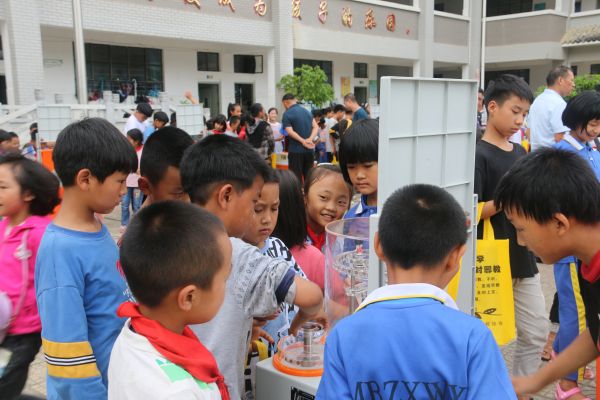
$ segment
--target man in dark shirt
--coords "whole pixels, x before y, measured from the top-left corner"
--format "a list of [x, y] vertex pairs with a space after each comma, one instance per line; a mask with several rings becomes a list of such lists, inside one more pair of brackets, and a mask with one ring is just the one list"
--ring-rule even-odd
[[286, 110], [282, 118], [282, 124], [289, 138], [288, 158], [289, 168], [302, 182], [313, 165], [315, 144], [313, 140], [317, 135], [318, 131], [318, 126], [312, 117], [310, 112], [298, 104], [294, 95], [290, 93], [284, 95], [282, 101], [283, 105]]
[[352, 123], [356, 122], [363, 119], [368, 119], [369, 117], [368, 113], [359, 105], [354, 94], [350, 93], [344, 96], [344, 105], [353, 112]]

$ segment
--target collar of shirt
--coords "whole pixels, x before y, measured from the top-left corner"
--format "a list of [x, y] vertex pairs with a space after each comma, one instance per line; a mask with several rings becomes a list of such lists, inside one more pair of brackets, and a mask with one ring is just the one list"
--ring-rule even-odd
[[584, 147], [584, 146], [585, 145], [580, 142], [569, 133], [566, 133], [563, 138], [563, 140], [564, 140], [573, 146], [577, 151], [581, 151]]
[[581, 270], [582, 275], [585, 280], [591, 283], [595, 283], [600, 277], [600, 251], [598, 251], [592, 259], [589, 265], [582, 263]]
[[565, 101], [564, 99], [559, 93], [552, 89], [548, 88], [546, 88], [543, 93], [549, 96], [551, 96], [557, 99], [561, 99], [559, 100]]
[[369, 211], [373, 209], [376, 209], [376, 206], [369, 206], [367, 203], [367, 196], [365, 195], [361, 195], [361, 198], [359, 203], [356, 209], [356, 215], [360, 215], [364, 212]]
[[307, 230], [308, 238], [313, 246], [322, 251], [326, 241], [326, 235], [324, 230], [321, 234], [319, 234], [315, 233], [308, 224], [307, 226]]
[[453, 309], [458, 310], [458, 308], [455, 302], [450, 295], [443, 290], [433, 285], [422, 283], [413, 283], [409, 284], [402, 284], [386, 285], [375, 290], [362, 302], [357, 311], [362, 309], [373, 303], [385, 301], [412, 298], [430, 298], [436, 300]]

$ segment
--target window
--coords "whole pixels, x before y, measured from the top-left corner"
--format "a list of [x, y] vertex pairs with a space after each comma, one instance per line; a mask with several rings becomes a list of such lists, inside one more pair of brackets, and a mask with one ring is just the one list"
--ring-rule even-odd
[[533, 0], [487, 0], [487, 17], [491, 17], [496, 16], [512, 14], [525, 12], [529, 12], [533, 10]]
[[312, 60], [306, 59], [294, 59], [294, 69], [299, 68], [303, 65], [307, 65], [313, 67], [318, 66], [326, 73], [328, 83], [333, 84], [333, 74], [332, 72], [333, 66], [331, 61]]
[[368, 78], [368, 64], [366, 63], [354, 63], [354, 77], [357, 78]]
[[219, 53], [207, 52], [197, 52], [197, 71], [212, 71], [217, 72], [220, 70], [219, 65]]
[[574, 76], [577, 76], [578, 72], [578, 66], [574, 65], [571, 66], [572, 73], [573, 71]]
[[600, 74], [600, 64], [592, 64], [590, 68], [590, 74]]
[[256, 56], [252, 55], [234, 55], [234, 73], [241, 73], [254, 74], [263, 73], [263, 56], [261, 55]]
[[496, 79], [500, 76], [504, 74], [512, 74], [523, 78], [529, 85], [530, 81], [530, 69], [516, 69], [518, 70], [513, 70], [491, 71], [485, 71], [485, 86], [487, 89], [489, 82], [490, 82]]
[[581, 12], [582, 10], [582, 2], [580, 1], [575, 1], [574, 8], [574, 12]]
[[3, 51], [2, 42], [2, 38], [0, 35], [0, 60], [4, 60]]
[[105, 45], [87, 43], [85, 47], [88, 93], [91, 99], [97, 99], [101, 97], [103, 91], [107, 90], [122, 94], [122, 100], [128, 95], [134, 95], [134, 88], [137, 84], [137, 94], [147, 96], [158, 97], [159, 92], [164, 90], [163, 76], [162, 49], [156, 49]]

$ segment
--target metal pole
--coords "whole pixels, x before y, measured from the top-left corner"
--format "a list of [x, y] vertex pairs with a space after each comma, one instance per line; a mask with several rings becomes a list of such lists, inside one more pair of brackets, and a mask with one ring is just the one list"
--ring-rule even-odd
[[485, 89], [485, 57], [486, 35], [486, 29], [487, 7], [487, 0], [484, 0], [482, 8], [482, 22], [481, 45], [481, 55], [480, 78], [480, 87]]
[[73, 24], [75, 40], [75, 50], [76, 72], [78, 100], [80, 104], [87, 104], [87, 93], [85, 55], [82, 18], [81, 1], [79, 0], [72, 0], [73, 10]]

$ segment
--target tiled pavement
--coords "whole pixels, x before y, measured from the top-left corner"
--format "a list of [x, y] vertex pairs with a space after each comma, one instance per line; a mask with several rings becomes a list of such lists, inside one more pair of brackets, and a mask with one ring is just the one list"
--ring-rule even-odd
[[[30, 369], [29, 376], [24, 394], [38, 397], [45, 398], [46, 389], [45, 382], [45, 367], [43, 359], [40, 352]], [[541, 276], [544, 294], [546, 298], [547, 308], [549, 310], [555, 290], [552, 269], [548, 267], [541, 270]], [[120, 210], [118, 207], [112, 214], [105, 217], [104, 221], [115, 238], [118, 236], [120, 224]], [[511, 368], [513, 359], [514, 345], [507, 345], [502, 350], [507, 365]], [[583, 387], [584, 394], [595, 400], [595, 381], [585, 381]], [[551, 400], [555, 399], [553, 389], [551, 386], [536, 396], [535, 399], [544, 399]], [[595, 365], [592, 366], [595, 371]]]

